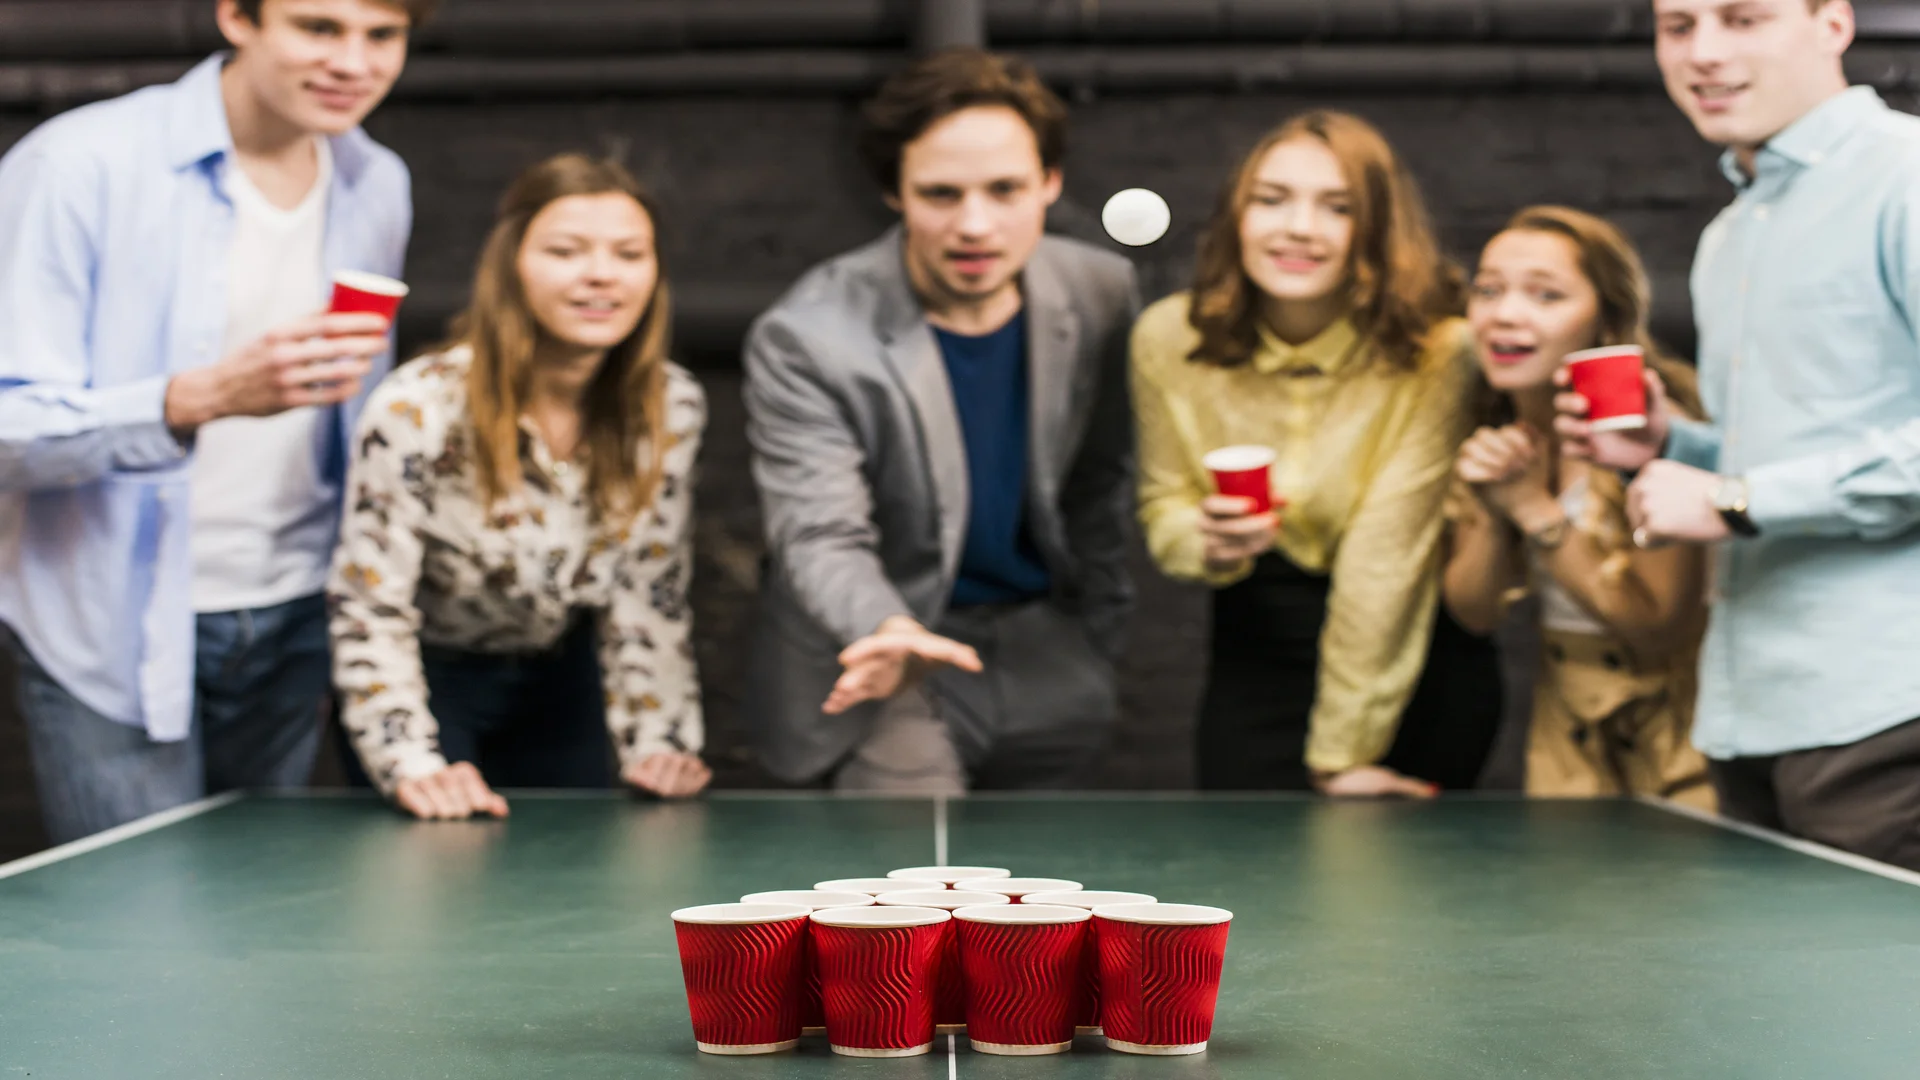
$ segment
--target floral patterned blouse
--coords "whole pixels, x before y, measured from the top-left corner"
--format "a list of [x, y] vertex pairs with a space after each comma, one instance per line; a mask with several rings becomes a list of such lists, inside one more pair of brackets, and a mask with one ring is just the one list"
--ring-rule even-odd
[[382, 791], [445, 767], [422, 671], [419, 642], [485, 653], [537, 652], [558, 642], [575, 608], [595, 611], [609, 727], [624, 764], [661, 751], [699, 751], [703, 741], [703, 719], [691, 646], [687, 592], [691, 570], [692, 471], [705, 421], [704, 393], [689, 373], [670, 365], [667, 417], [670, 444], [655, 497], [628, 525], [609, 535], [593, 523], [585, 468], [555, 462], [532, 425], [522, 422], [523, 485], [488, 508], [479, 495], [466, 408], [467, 351], [457, 349], [400, 367], [373, 392], [357, 429], [346, 511], [329, 587], [335, 677], [347, 729], [367, 772]]

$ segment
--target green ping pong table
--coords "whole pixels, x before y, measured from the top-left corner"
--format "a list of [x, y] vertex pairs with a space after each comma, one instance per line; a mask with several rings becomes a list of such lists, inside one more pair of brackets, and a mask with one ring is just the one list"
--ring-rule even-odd
[[[367, 797], [220, 797], [0, 868], [0, 1080], [169, 1080], [173, 1078], [799, 1078], [1288, 1078], [1294, 1080], [1499, 1077], [1915, 1080], [1920, 1068], [1920, 878], [1767, 834], [1721, 827], [1651, 804], [1466, 798], [1423, 805], [1269, 797], [1133, 796], [979, 797], [948, 801], [725, 794], [686, 804], [643, 803], [617, 795], [519, 795], [506, 822], [415, 823]], [[838, 1058], [812, 1039], [797, 1052], [760, 1058], [706, 1058], [693, 1048], [669, 912], [678, 907], [933, 861], [993, 865], [1235, 911], [1213, 1045], [1200, 1057], [1161, 1060], [1111, 1053], [1089, 1038], [1060, 1058], [990, 1058], [941, 1038], [931, 1056], [881, 1062]]]

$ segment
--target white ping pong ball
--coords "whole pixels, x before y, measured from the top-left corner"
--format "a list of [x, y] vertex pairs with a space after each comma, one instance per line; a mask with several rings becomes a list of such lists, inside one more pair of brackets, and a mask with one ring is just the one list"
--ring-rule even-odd
[[1155, 192], [1142, 188], [1130, 188], [1115, 193], [1106, 203], [1102, 213], [1102, 222], [1108, 234], [1119, 243], [1135, 247], [1150, 245], [1166, 234], [1171, 222], [1171, 211], [1165, 200]]

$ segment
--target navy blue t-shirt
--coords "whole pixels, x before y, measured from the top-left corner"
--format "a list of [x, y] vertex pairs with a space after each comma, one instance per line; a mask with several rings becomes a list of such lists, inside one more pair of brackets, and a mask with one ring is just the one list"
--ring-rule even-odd
[[1015, 602], [1047, 594], [1051, 577], [1030, 535], [1027, 520], [1029, 429], [1029, 391], [1026, 316], [1023, 311], [1000, 329], [983, 336], [960, 335], [934, 327], [949, 378], [963, 436], [969, 477], [970, 509], [963, 550], [950, 603], [956, 607]]

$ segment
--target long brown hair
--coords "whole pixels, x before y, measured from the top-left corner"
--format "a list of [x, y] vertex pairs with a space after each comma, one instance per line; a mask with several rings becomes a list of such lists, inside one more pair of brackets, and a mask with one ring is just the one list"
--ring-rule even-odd
[[1369, 123], [1346, 113], [1313, 110], [1289, 120], [1266, 134], [1233, 174], [1202, 237], [1188, 319], [1201, 338], [1190, 359], [1222, 366], [1245, 364], [1258, 348], [1259, 290], [1245, 272], [1240, 234], [1242, 219], [1250, 203], [1259, 165], [1276, 145], [1296, 139], [1313, 139], [1325, 146], [1339, 162], [1351, 192], [1353, 236], [1346, 276], [1347, 301], [1364, 347], [1401, 369], [1414, 369], [1435, 322], [1462, 310], [1460, 275], [1441, 255], [1416, 183], [1384, 137]]
[[[660, 217], [653, 199], [624, 167], [612, 161], [565, 153], [530, 167], [513, 182], [500, 202], [475, 275], [471, 305], [454, 323], [452, 345], [472, 350], [467, 380], [468, 404], [480, 492], [490, 505], [524, 483], [520, 420], [529, 391], [535, 350], [543, 332], [526, 300], [516, 264], [531, 221], [547, 206], [566, 197], [618, 193], [636, 200], [658, 232]], [[665, 419], [671, 300], [666, 267], [661, 264], [654, 291], [634, 332], [610, 349], [582, 397], [582, 443], [588, 455], [588, 491], [601, 524], [618, 527], [649, 503], [660, 479], [667, 442]], [[646, 461], [637, 451], [645, 442]]]
[[[1636, 345], [1642, 349], [1647, 363], [1663, 380], [1671, 403], [1684, 415], [1696, 419], [1704, 414], [1694, 369], [1671, 356], [1651, 337], [1650, 322], [1652, 302], [1650, 281], [1642, 260], [1631, 241], [1613, 223], [1595, 215], [1565, 206], [1539, 205], [1521, 209], [1504, 226], [1501, 233], [1521, 231], [1560, 236], [1574, 245], [1579, 271], [1594, 288], [1598, 299], [1595, 346]], [[1486, 387], [1481, 421], [1496, 425], [1512, 421], [1511, 403], [1505, 396]]]
[[[1642, 348], [1646, 362], [1662, 379], [1670, 402], [1680, 414], [1697, 419], [1705, 417], [1694, 369], [1674, 358], [1658, 345], [1650, 333], [1651, 287], [1644, 265], [1632, 242], [1617, 227], [1600, 217], [1567, 207], [1547, 205], [1527, 207], [1515, 214], [1500, 232], [1527, 231], [1563, 237], [1574, 245], [1580, 272], [1594, 288], [1598, 297], [1595, 346], [1636, 345]], [[1630, 527], [1626, 512], [1626, 484], [1617, 472], [1596, 467], [1588, 471], [1590, 495], [1579, 524], [1607, 555], [1600, 573], [1615, 580], [1626, 568], [1630, 542]], [[1511, 422], [1515, 414], [1511, 398], [1487, 385], [1482, 379], [1481, 422], [1491, 427]]]

